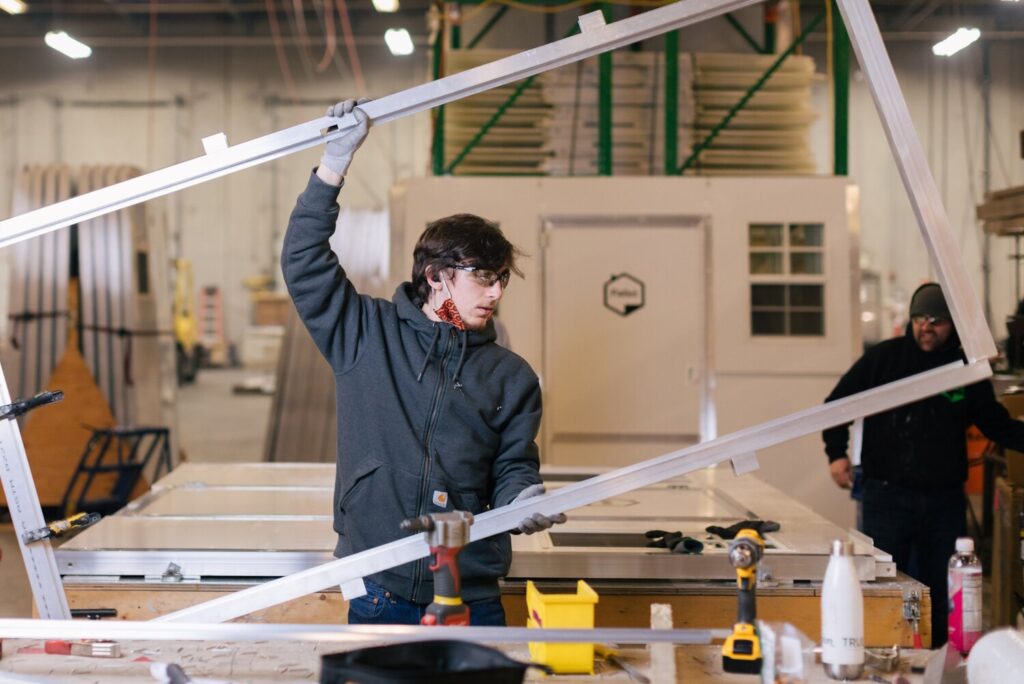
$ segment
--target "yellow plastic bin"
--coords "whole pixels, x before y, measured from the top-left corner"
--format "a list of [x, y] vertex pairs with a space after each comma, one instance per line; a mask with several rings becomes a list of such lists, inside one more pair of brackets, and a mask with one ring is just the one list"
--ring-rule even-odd
[[[592, 629], [594, 625], [594, 607], [598, 600], [598, 595], [585, 581], [579, 580], [575, 594], [542, 594], [531, 580], [527, 582], [526, 595], [528, 616], [527, 627], [534, 628]], [[557, 673], [579, 673], [594, 674], [594, 643], [557, 643], [529, 642], [529, 650], [533, 661], [550, 667]]]

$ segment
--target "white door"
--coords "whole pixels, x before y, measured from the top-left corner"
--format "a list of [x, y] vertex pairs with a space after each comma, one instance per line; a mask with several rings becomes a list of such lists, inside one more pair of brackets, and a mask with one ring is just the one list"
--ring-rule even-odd
[[659, 455], [699, 442], [704, 382], [705, 334], [704, 248], [701, 224], [693, 217], [572, 217], [546, 220], [544, 256], [544, 462], [557, 465], [623, 465]]

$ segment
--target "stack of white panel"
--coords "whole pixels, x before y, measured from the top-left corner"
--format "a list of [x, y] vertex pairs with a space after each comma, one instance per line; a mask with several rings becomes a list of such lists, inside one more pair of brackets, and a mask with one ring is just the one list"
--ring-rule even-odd
[[[661, 175], [664, 171], [664, 108], [665, 78], [663, 53], [618, 51], [612, 54], [612, 165], [614, 175]], [[598, 166], [599, 74], [598, 58], [592, 58], [563, 68], [545, 73], [542, 77], [544, 99], [553, 106], [547, 123], [547, 142], [544, 148], [552, 153], [542, 166], [548, 175], [597, 175]], [[694, 109], [691, 56], [679, 54], [677, 126], [677, 149], [684, 158], [692, 144]]]
[[[813, 174], [818, 170], [809, 143], [809, 130], [818, 115], [811, 105], [811, 86], [816, 76], [814, 62], [810, 56], [793, 56], [789, 57], [699, 157], [691, 172], [707, 175]], [[759, 80], [778, 56], [772, 55], [730, 54], [695, 54], [693, 83], [696, 112], [694, 139], [698, 145], [741, 99], [750, 87]]]
[[[64, 352], [67, 336], [67, 302], [70, 237], [68, 231], [56, 231], [11, 246], [8, 262], [10, 270], [8, 338], [0, 348], [11, 395], [16, 398], [32, 395], [44, 390], [51, 374]], [[13, 216], [72, 197], [70, 167], [33, 165], [24, 167], [17, 176], [12, 209]]]
[[[598, 171], [599, 70], [596, 57], [539, 75], [520, 95], [453, 170], [456, 175], [596, 175]], [[817, 168], [809, 143], [809, 128], [818, 116], [810, 103], [815, 64], [809, 56], [790, 56], [691, 166], [689, 173], [721, 175], [814, 174]], [[665, 64], [663, 52], [612, 52], [612, 165], [614, 175], [663, 175]], [[777, 57], [772, 54], [679, 54], [677, 128], [677, 166], [681, 166], [694, 149], [726, 116]], [[512, 84], [448, 105], [445, 115], [445, 167], [451, 164], [521, 84]], [[448, 71], [453, 74], [512, 54], [507, 51], [474, 49], [449, 52]]]
[[[71, 231], [56, 231], [12, 246], [10, 298], [11, 337], [4, 346], [2, 360], [6, 368], [18, 370], [8, 378], [13, 396], [27, 396], [43, 390], [64, 351], [67, 340], [69, 276], [76, 270], [79, 278], [82, 353], [91, 372], [120, 425], [173, 425], [174, 378], [174, 342], [171, 322], [165, 241], [159, 221], [147, 221], [143, 204], [84, 222], [77, 226], [77, 262], [72, 264]], [[139, 169], [127, 166], [86, 166], [74, 171], [66, 165], [26, 167], [19, 174], [14, 200], [14, 215], [138, 176]]]
[[[452, 172], [456, 175], [535, 175], [541, 173], [541, 165], [549, 153], [544, 148], [547, 139], [546, 122], [551, 106], [544, 98], [539, 76], [519, 96]], [[457, 101], [445, 107], [445, 168], [450, 165], [522, 83], [518, 82]], [[486, 49], [454, 50], [448, 53], [448, 73], [457, 73], [514, 54], [513, 51]]]

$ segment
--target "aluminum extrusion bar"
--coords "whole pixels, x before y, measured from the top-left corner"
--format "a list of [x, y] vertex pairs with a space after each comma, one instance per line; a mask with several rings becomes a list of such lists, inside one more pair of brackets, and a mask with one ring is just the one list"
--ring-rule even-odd
[[962, 345], [969, 361], [977, 361], [995, 357], [997, 353], [994, 341], [964, 264], [938, 189], [929, 166], [876, 22], [867, 0], [837, 0], [853, 47], [866, 77], [897, 165], [931, 258], [931, 262], [936, 268]]
[[348, 642], [385, 641], [389, 643], [435, 640], [442, 636], [485, 643], [572, 642], [710, 644], [712, 640], [725, 638], [731, 631], [724, 629], [660, 629], [626, 628], [565, 629], [514, 627], [460, 627], [451, 632], [434, 626], [283, 624], [235, 623], [214, 624], [202, 623], [157, 624], [152, 621], [103, 621], [12, 619], [0, 619], [0, 634], [13, 639], [80, 639], [84, 633], [91, 639], [196, 641], [279, 641]]
[[[607, 25], [586, 29], [582, 33], [368, 102], [361, 107], [376, 125], [461, 99], [509, 83], [757, 3], [763, 0], [682, 0]], [[355, 123], [350, 115], [339, 119], [323, 117], [233, 146], [5, 220], [0, 223], [0, 248], [43, 234], [315, 146], [340, 135]], [[337, 130], [323, 132], [336, 126]]]
[[[46, 527], [37, 491], [34, 486], [25, 448], [17, 422], [13, 419], [0, 419], [0, 473], [7, 504], [38, 612], [41, 617], [51, 619], [70, 619], [70, 612], [51, 542], [46, 539], [29, 544], [25, 544], [25, 533]], [[0, 405], [7, 405], [12, 402], [2, 368], [0, 368]]]
[[[538, 512], [547, 515], [563, 512], [665, 480], [739, 456], [886, 410], [989, 377], [992, 370], [986, 361], [973, 364], [951, 364], [833, 402], [818, 406], [722, 437], [559, 488], [553, 492], [477, 515], [471, 530], [471, 540], [475, 541], [515, 528], [526, 515]], [[397, 540], [326, 564], [159, 617], [155, 621], [224, 621], [427, 556], [428, 549], [421, 534]]]

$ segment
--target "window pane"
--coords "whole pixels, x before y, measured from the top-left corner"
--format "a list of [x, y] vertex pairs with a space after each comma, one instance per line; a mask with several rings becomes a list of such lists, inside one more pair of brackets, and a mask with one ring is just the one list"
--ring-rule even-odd
[[749, 243], [750, 247], [773, 247], [782, 246], [783, 242], [783, 224], [749, 224]]
[[751, 285], [751, 303], [753, 308], [762, 307], [781, 307], [785, 306], [785, 285]]
[[803, 274], [819, 274], [823, 273], [823, 255], [820, 253], [792, 253], [790, 256], [790, 273], [798, 275]]
[[793, 285], [789, 287], [789, 304], [793, 307], [817, 307], [819, 308], [823, 306], [823, 285]]
[[783, 273], [783, 256], [781, 252], [766, 252], [760, 253], [750, 253], [750, 274], [779, 274]]
[[751, 326], [753, 335], [785, 335], [785, 321], [783, 312], [765, 311], [753, 311], [751, 315]]
[[797, 247], [823, 246], [823, 224], [817, 223], [811, 223], [809, 224], [790, 224], [789, 229], [790, 246]]
[[790, 315], [790, 335], [823, 335], [823, 312], [792, 312]]

